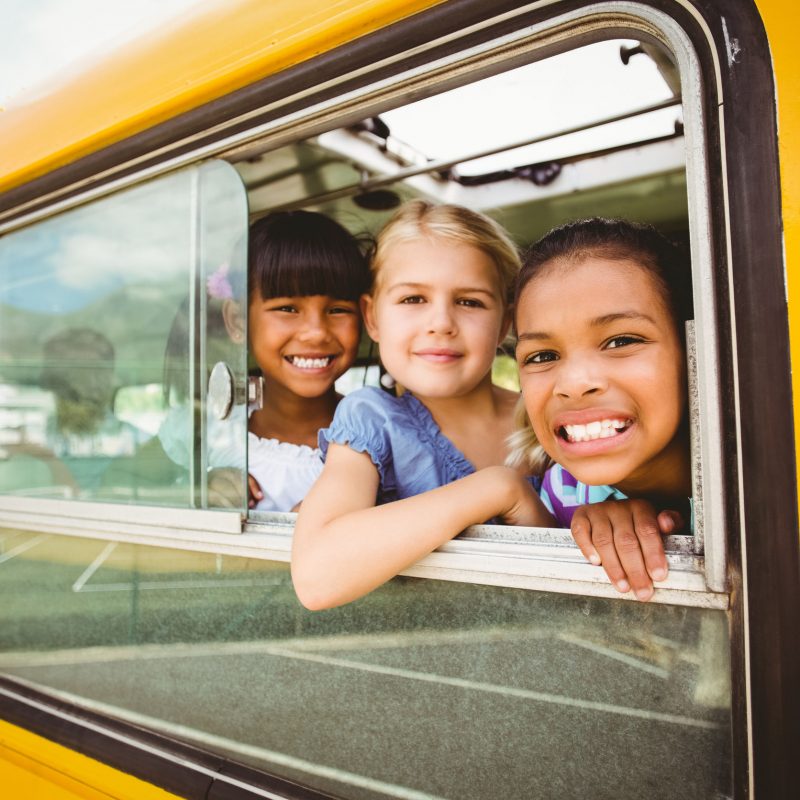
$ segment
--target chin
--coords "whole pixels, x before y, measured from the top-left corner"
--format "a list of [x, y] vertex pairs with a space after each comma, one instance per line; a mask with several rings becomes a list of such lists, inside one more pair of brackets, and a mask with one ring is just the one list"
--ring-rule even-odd
[[607, 485], [614, 486], [623, 481], [630, 475], [632, 470], [626, 467], [599, 463], [593, 464], [585, 462], [571, 463], [566, 459], [560, 461], [556, 459], [564, 469], [580, 482], [590, 486], [602, 486]]

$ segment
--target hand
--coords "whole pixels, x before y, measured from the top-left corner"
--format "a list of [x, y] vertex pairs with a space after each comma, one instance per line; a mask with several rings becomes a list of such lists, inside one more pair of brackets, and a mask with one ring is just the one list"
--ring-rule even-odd
[[502, 483], [503, 487], [508, 493], [507, 507], [499, 514], [505, 524], [509, 525], [539, 527], [547, 527], [555, 525], [555, 520], [547, 510], [540, 498], [528, 481], [517, 470], [507, 467], [490, 467], [486, 468]]
[[602, 564], [610, 580], [620, 592], [625, 593], [632, 589], [639, 600], [648, 601], [654, 593], [653, 582], [667, 578], [668, 566], [660, 534], [670, 534], [683, 527], [683, 519], [677, 511], [663, 511], [658, 514], [648, 501], [639, 499], [623, 500], [613, 500], [582, 506], [576, 510], [571, 522], [571, 532], [577, 544], [586, 558], [595, 565]]
[[258, 482], [252, 475], [248, 473], [248, 507], [253, 508], [263, 499], [264, 495]]
[[[210, 471], [208, 479], [208, 491], [209, 505], [215, 507], [238, 508], [241, 504], [241, 488], [242, 472], [237, 468], [216, 468]], [[252, 476], [248, 474], [248, 507], [252, 508], [263, 498], [263, 494], [258, 483]]]

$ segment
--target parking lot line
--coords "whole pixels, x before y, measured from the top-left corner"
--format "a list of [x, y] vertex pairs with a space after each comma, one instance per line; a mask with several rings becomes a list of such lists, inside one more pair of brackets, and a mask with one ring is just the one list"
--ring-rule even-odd
[[13, 548], [0, 556], [0, 563], [6, 562], [34, 547], [46, 539], [50, 538], [50, 534], [41, 534]]
[[117, 542], [109, 542], [101, 552], [84, 571], [74, 583], [72, 587], [72, 592], [80, 592], [86, 583], [113, 551], [117, 547]]

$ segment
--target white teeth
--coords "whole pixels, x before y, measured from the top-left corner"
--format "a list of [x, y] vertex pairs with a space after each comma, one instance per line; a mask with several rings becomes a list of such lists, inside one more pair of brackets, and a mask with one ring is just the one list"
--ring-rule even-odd
[[572, 442], [577, 442], [588, 441], [605, 438], [610, 438], [626, 428], [629, 424], [629, 420], [619, 419], [606, 419], [599, 421], [593, 421], [585, 425], [581, 424], [567, 425], [563, 426], [568, 438]]
[[303, 369], [314, 369], [327, 367], [334, 358], [331, 356], [320, 358], [308, 358], [292, 356], [290, 358], [292, 364], [297, 367]]

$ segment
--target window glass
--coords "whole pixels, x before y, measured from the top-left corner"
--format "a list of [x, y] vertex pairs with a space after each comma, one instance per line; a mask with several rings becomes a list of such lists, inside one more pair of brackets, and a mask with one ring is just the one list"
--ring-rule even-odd
[[4, 562], [0, 566], [0, 670], [85, 705], [343, 797], [467, 798], [508, 797], [575, 798], [708, 798], [730, 796], [728, 626], [723, 612], [406, 578], [394, 580], [360, 601], [328, 612], [308, 613], [296, 602], [286, 564], [7, 530], [0, 531]]
[[[214, 162], [115, 194], [3, 237], [0, 247], [0, 491], [47, 496], [193, 506], [209, 505], [205, 479], [211, 467], [239, 467], [237, 495], [229, 503], [242, 506], [244, 450], [244, 408], [245, 357], [243, 345], [234, 343], [223, 319], [223, 306], [237, 303], [245, 309], [246, 200], [238, 175], [224, 162]], [[212, 363], [225, 360], [234, 379], [239, 405], [226, 421], [206, 413], [206, 384]]]

